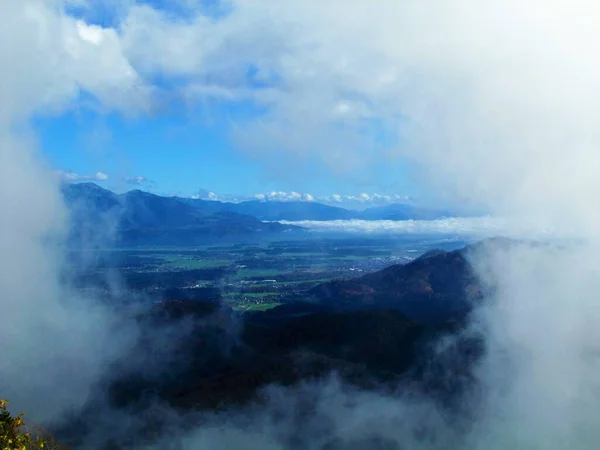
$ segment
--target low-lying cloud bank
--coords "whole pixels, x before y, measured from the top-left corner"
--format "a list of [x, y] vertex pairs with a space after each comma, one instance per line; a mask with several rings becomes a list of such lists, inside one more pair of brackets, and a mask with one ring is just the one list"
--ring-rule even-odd
[[448, 218], [433, 220], [407, 220], [403, 221], [381, 220], [344, 220], [322, 221], [281, 221], [279, 223], [300, 226], [315, 232], [339, 232], [375, 234], [450, 235], [480, 239], [502, 235], [502, 236], [514, 238], [536, 239], [575, 238], [576, 234], [558, 230], [544, 224], [510, 219], [495, 218], [490, 216], [483, 217]]

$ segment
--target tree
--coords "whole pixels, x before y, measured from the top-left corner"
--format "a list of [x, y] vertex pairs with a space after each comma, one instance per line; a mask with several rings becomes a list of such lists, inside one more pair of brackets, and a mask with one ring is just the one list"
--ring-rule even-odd
[[40, 450], [46, 448], [46, 440], [38, 436], [33, 437], [27, 428], [23, 419], [24, 414], [13, 417], [7, 408], [8, 401], [4, 400], [0, 400], [0, 450]]

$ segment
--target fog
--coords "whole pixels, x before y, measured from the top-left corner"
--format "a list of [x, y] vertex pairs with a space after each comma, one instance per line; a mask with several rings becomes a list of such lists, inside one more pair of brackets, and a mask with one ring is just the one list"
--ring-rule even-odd
[[[538, 239], [542, 229], [577, 237], [582, 244], [565, 248], [520, 246], [482, 251], [472, 256], [475, 268], [495, 292], [478, 312], [473, 326], [485, 331], [488, 350], [477, 372], [484, 400], [464, 400], [477, 418], [462, 435], [430, 403], [351, 391], [333, 381], [305, 388], [317, 393], [315, 417], [299, 425], [292, 405], [302, 389], [275, 390], [266, 406], [235, 415], [205, 419], [206, 427], [171, 435], [168, 443], [186, 448], [231, 448], [256, 439], [262, 448], [290, 448], [287, 429], [300, 428], [305, 448], [324, 448], [323, 433], [357, 449], [363, 435], [378, 435], [399, 445], [379, 448], [546, 449], [595, 448], [600, 437], [597, 343], [600, 339], [598, 293], [600, 209], [595, 206], [600, 189], [600, 27], [600, 7], [594, 1], [560, 0], [352, 1], [312, 1], [240, 0], [228, 2], [229, 12], [220, 20], [210, 20], [199, 12], [183, 22], [147, 5], [105, 1], [107, 8], [117, 7], [119, 25], [115, 28], [90, 27], [64, 11], [65, 1], [7, 0], [0, 3], [0, 59], [2, 66], [0, 89], [0, 305], [2, 309], [0, 364], [1, 393], [38, 423], [50, 423], [63, 413], [79, 410], [110, 363], [130, 349], [136, 334], [136, 327], [117, 327], [112, 312], [90, 298], [81, 298], [59, 281], [63, 260], [60, 243], [68, 221], [56, 179], [38, 151], [30, 120], [35, 116], [78, 108], [92, 97], [92, 107], [125, 114], [155, 112], [165, 98], [152, 83], [153, 76], [182, 77], [189, 82], [175, 94], [192, 103], [212, 99], [254, 102], [266, 111], [261, 117], [232, 124], [232, 139], [265, 164], [320, 160], [341, 176], [377, 177], [376, 165], [404, 158], [413, 177], [443, 195], [505, 217]], [[269, 88], [251, 91], [239, 73], [255, 63]], [[416, 443], [413, 433], [423, 426], [435, 431], [433, 440]], [[374, 122], [383, 135], [367, 133]], [[273, 410], [284, 416], [274, 423]], [[82, 8], [95, 6], [82, 0]]]
[[2, 396], [11, 399], [15, 409], [30, 412], [29, 417], [37, 423], [48, 424], [60, 418], [64, 412], [77, 411], [85, 402], [92, 388], [106, 370], [106, 365], [132, 344], [135, 333], [135, 329], [120, 329], [111, 313], [92, 299], [82, 298], [60, 281], [64, 262], [61, 244], [66, 235], [68, 218], [54, 173], [41, 156], [29, 124], [30, 117], [38, 111], [55, 112], [70, 104], [82, 86], [103, 88], [113, 75], [103, 76], [103, 69], [87, 75], [80, 72], [89, 63], [75, 59], [69, 51], [77, 51], [77, 40], [68, 49], [63, 42], [73, 38], [75, 22], [62, 15], [57, 2], [7, 1], [0, 4], [0, 35], [4, 43], [0, 48], [2, 67], [0, 90], [0, 247], [0, 297], [3, 321], [0, 331], [1, 352], [0, 379]]

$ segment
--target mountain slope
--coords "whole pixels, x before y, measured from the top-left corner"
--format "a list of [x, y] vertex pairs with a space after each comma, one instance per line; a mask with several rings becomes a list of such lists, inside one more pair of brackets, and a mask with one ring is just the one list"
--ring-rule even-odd
[[300, 230], [300, 228], [276, 223], [265, 223], [251, 216], [230, 212], [207, 212], [172, 197], [163, 197], [146, 192], [135, 190], [119, 195], [91, 183], [68, 184], [63, 187], [63, 195], [71, 214], [73, 237], [80, 242], [84, 243], [100, 235], [108, 239], [115, 236], [122, 244], [131, 245], [153, 244], [157, 245], [193, 243], [213, 238], [236, 237], [258, 234], [278, 233], [286, 231]]
[[124, 209], [120, 222], [120, 226], [124, 228], [177, 228], [199, 226], [207, 215], [196, 209], [178, 201], [137, 190], [126, 193], [120, 196], [123, 203]]
[[475, 248], [471, 246], [464, 249], [449, 252], [441, 251], [430, 252], [407, 264], [401, 265], [394, 265], [380, 271], [350, 280], [337, 280], [321, 284], [309, 292], [320, 305], [342, 310], [377, 308], [394, 308], [414, 321], [427, 322], [443, 320], [469, 310], [482, 295], [482, 287], [477, 279], [468, 259], [468, 253]]

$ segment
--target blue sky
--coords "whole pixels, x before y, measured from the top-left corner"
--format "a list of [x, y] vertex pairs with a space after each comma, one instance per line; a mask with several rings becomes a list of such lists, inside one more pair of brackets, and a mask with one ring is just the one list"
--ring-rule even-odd
[[287, 161], [285, 152], [279, 159], [265, 161], [237, 147], [230, 137], [229, 122], [241, 113], [234, 108], [228, 108], [228, 118], [217, 112], [208, 121], [201, 117], [178, 114], [169, 114], [128, 118], [115, 113], [107, 114], [91, 111], [69, 111], [57, 117], [40, 117], [33, 123], [44, 154], [54, 169], [72, 172], [84, 176], [101, 172], [107, 174], [109, 178], [101, 184], [112, 189], [121, 190], [134, 188], [123, 180], [127, 177], [141, 176], [148, 180], [140, 188], [164, 194], [193, 195], [201, 189], [227, 194], [246, 196], [273, 191], [288, 191], [307, 192], [319, 197], [335, 194], [357, 195], [364, 192], [370, 193], [414, 195], [415, 188], [407, 182], [403, 184], [403, 168], [401, 164], [382, 167], [372, 173], [358, 175], [353, 173], [337, 174], [318, 161], [306, 161], [299, 166]]

